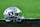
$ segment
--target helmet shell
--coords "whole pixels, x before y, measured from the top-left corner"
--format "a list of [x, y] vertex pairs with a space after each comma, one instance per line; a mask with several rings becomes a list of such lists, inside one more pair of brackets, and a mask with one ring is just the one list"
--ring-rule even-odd
[[4, 12], [3, 14], [5, 18], [10, 17], [8, 14], [9, 12], [13, 12], [13, 16], [15, 16], [15, 13], [21, 13], [22, 11], [18, 8], [14, 6], [7, 8]]

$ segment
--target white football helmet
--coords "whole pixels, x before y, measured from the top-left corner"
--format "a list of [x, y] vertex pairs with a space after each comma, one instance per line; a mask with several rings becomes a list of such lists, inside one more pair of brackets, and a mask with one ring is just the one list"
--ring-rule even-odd
[[[5, 18], [6, 22], [11, 22], [9, 21], [19, 19], [25, 17], [23, 16], [19, 18], [19, 17], [18, 13], [19, 13], [23, 12], [18, 8], [13, 6], [8, 8], [4, 11], [4, 13], [3, 14]], [[16, 18], [17, 16], [18, 18]]]

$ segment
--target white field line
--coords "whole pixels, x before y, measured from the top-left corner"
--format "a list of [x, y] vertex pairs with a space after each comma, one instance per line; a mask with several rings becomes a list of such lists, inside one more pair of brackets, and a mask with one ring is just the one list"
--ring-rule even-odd
[[0, 19], [1, 20], [6, 20], [4, 19]]
[[40, 18], [25, 18], [28, 19], [40, 19]]
[[[40, 18], [24, 18], [27, 19], [40, 19]], [[1, 20], [6, 20], [4, 19], [0, 19]]]

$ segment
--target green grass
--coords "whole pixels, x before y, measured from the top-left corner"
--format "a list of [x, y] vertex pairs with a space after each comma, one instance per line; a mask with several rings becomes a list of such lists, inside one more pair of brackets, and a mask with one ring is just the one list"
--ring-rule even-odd
[[3, 18], [4, 18], [3, 13], [5, 9], [11, 6], [17, 6], [21, 11], [22, 9], [22, 11], [24, 14], [25, 18], [40, 18], [40, 0], [0, 0], [0, 19]]

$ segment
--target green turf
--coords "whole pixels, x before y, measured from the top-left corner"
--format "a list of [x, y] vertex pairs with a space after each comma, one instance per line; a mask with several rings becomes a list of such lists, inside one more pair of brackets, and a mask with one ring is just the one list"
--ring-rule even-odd
[[25, 18], [40, 18], [40, 0], [0, 0], [0, 18], [4, 18], [3, 15], [4, 10], [9, 7], [12, 6], [17, 6], [19, 9], [20, 7], [20, 11], [21, 9], [24, 14]]

